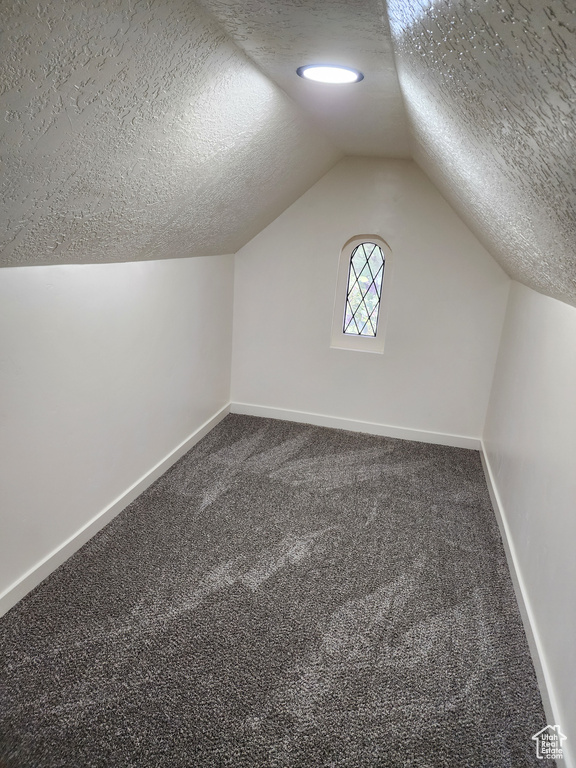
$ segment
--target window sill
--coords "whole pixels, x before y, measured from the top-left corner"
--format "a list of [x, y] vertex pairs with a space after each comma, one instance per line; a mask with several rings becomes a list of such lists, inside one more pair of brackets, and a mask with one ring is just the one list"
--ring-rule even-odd
[[341, 334], [334, 334], [331, 340], [330, 348], [335, 349], [364, 352], [376, 354], [383, 354], [384, 350], [384, 338], [379, 336], [373, 337], [363, 337]]

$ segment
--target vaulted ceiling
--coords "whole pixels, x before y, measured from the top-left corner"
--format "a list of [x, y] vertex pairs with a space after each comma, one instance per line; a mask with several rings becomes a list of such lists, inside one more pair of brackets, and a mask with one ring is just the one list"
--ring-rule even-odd
[[5, 31], [0, 88], [4, 118], [1, 125], [5, 164], [1, 182], [4, 204], [1, 239], [3, 266], [123, 261], [234, 253], [312, 185], [342, 154], [291, 99], [256, 67], [204, 10], [190, 0], [71, 0], [67, 3], [20, 0], [0, 4], [0, 25]]
[[[241, 3], [228, 0], [200, 0], [201, 4], [217, 19], [227, 33], [271, 79], [275, 82], [314, 119], [316, 123], [345, 154], [403, 158], [411, 157], [405, 112], [395, 67], [391, 37], [384, 3], [380, 0], [315, 0], [309, 3], [298, 0], [247, 0]], [[296, 68], [300, 65], [331, 62], [353, 67], [366, 74], [365, 80], [356, 87], [346, 86], [321, 85], [303, 80], [296, 75]]]
[[541, 292], [576, 306], [576, 5], [573, 0], [473, 0], [387, 0], [400, 81], [410, 124], [414, 158], [510, 276]]
[[[0, 234], [3, 266], [119, 261], [235, 252], [299, 196], [344, 154], [414, 158], [511, 277], [576, 306], [576, 11], [572, 0], [388, 0], [388, 9], [382, 0], [202, 0], [87, 0], [39, 4], [34, 0], [17, 0], [0, 7], [4, 54], [0, 74], [4, 167], [1, 181], [4, 205]], [[295, 68], [304, 63], [335, 61], [362, 69], [366, 78], [356, 86], [319, 86], [296, 77]]]

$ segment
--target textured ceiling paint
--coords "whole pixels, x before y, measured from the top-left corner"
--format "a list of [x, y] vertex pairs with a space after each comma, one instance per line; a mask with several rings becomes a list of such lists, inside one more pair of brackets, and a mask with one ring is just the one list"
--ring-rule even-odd
[[4, 51], [0, 80], [3, 158], [1, 187], [4, 205], [0, 228], [1, 266], [121, 261], [235, 252], [315, 182], [341, 155], [311, 123], [301, 110], [244, 55], [204, 10], [188, 0], [76, 0], [64, 3], [11, 2], [3, 1], [0, 12]]
[[[317, 123], [347, 155], [372, 155], [405, 158], [410, 157], [406, 118], [393, 57], [392, 44], [384, 0], [246, 0], [241, 3], [228, 0], [199, 0], [218, 20], [227, 32], [269, 76], [314, 117]], [[361, 83], [350, 86], [321, 85], [305, 81], [296, 75], [296, 67], [310, 63], [338, 63], [360, 69], [366, 77]]]
[[401, 85], [414, 137], [414, 156], [455, 208], [512, 277], [545, 294], [576, 305], [576, 7], [573, 0], [498, 0], [474, 0], [387, 0]]

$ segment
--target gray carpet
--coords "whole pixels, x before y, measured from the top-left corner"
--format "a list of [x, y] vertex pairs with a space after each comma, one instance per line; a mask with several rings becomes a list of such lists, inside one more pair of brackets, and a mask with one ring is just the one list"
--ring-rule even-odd
[[531, 738], [546, 722], [499, 535], [477, 452], [242, 416], [229, 416], [99, 534], [0, 621], [1, 658], [0, 763], [10, 768], [211, 767], [313, 768], [317, 766], [447, 768], [550, 768], [554, 763], [536, 760]]

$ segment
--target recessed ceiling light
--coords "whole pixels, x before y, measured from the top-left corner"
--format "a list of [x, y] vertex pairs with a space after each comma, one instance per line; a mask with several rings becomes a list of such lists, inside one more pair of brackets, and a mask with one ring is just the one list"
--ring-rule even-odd
[[305, 79], [323, 83], [339, 84], [354, 83], [363, 79], [364, 75], [360, 72], [352, 68], [333, 65], [308, 65], [297, 68], [297, 74]]

